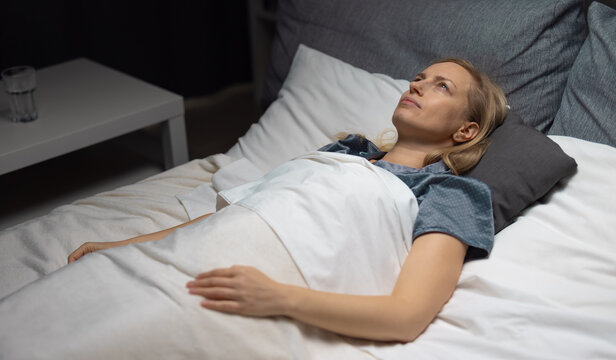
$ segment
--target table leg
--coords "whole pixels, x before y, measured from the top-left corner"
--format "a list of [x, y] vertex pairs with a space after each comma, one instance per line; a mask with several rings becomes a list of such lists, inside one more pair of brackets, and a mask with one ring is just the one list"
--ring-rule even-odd
[[186, 135], [185, 124], [183, 115], [169, 119], [163, 123], [163, 134], [162, 132], [163, 139], [164, 165], [166, 169], [174, 167], [184, 163], [189, 160], [187, 141]]

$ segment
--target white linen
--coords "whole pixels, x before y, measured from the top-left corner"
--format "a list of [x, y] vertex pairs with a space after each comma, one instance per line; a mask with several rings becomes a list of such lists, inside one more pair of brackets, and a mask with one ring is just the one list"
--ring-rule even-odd
[[[385, 355], [425, 359], [444, 358], [527, 359], [616, 359], [616, 294], [616, 257], [614, 228], [616, 196], [616, 149], [568, 137], [550, 137], [579, 163], [578, 173], [540, 202], [531, 207], [512, 225], [498, 234], [491, 258], [465, 265], [459, 288], [438, 318], [414, 344], [403, 346], [382, 346]], [[236, 157], [245, 157], [264, 170], [269, 170], [287, 160], [331, 141], [338, 132], [361, 133], [376, 141], [380, 132], [391, 127], [391, 114], [400, 93], [408, 87], [408, 82], [377, 74], [372, 74], [302, 45], [298, 49], [278, 99], [270, 107], [259, 124], [253, 126], [227, 154]]]
[[368, 355], [342, 341], [335, 335], [282, 317], [258, 318], [229, 315], [204, 309], [199, 306], [200, 297], [189, 294], [184, 284], [202, 271], [239, 264], [257, 267], [274, 280], [305, 287], [303, 279], [286, 251], [270, 228], [254, 213], [241, 207], [231, 206], [205, 220], [183, 228], [162, 240], [106, 250], [87, 255], [82, 259], [55, 272], [0, 301], [0, 358], [13, 360], [26, 359], [196, 359], [322, 359], [331, 356], [350, 359], [370, 359]]
[[335, 153], [312, 152], [281, 165], [256, 181], [219, 193], [228, 203], [238, 204], [256, 212], [272, 227], [290, 253], [310, 287], [317, 290], [351, 294], [366, 295], [388, 294], [392, 291], [411, 244], [412, 226], [417, 215], [418, 207], [415, 197], [408, 187], [394, 175], [360, 157]]
[[384, 142], [395, 141], [395, 130], [392, 124], [392, 116], [401, 94], [409, 87], [409, 81], [394, 79], [386, 75], [371, 73], [304, 45], [300, 44], [295, 55], [292, 65], [275, 102], [270, 105], [258, 123], [252, 124], [248, 132], [226, 153], [234, 158], [245, 158], [262, 170], [268, 171], [288, 160], [319, 148], [333, 141], [336, 134], [343, 133], [361, 133], [370, 139], [377, 140], [383, 135]]
[[[0, 333], [16, 333], [33, 352], [45, 342], [56, 350], [110, 358], [191, 358], [201, 342], [211, 342], [213, 351], [237, 350], [238, 358], [253, 358], [255, 353], [269, 354], [271, 358], [357, 359], [365, 355], [332, 334], [281, 319], [248, 319], [218, 314], [208, 320], [221, 336], [205, 339], [194, 300], [178, 289], [196, 269], [195, 258], [216, 252], [220, 246], [229, 246], [237, 255], [266, 266], [281, 263], [269, 258], [271, 246], [260, 241], [273, 238], [252, 225], [245, 238], [232, 240], [222, 235], [203, 249], [194, 245], [199, 241], [180, 242], [171, 237], [161, 242], [107, 251], [72, 267], [63, 268], [67, 255], [84, 241], [113, 241], [174, 226], [190, 218], [177, 198], [202, 185], [206, 196], [191, 210], [200, 214], [214, 208], [213, 173], [243, 157], [263, 171], [329, 142], [337, 132], [360, 132], [375, 140], [383, 129], [391, 128], [391, 113], [399, 96], [409, 82], [366, 72], [314, 50], [300, 47], [280, 96], [260, 121], [227, 153], [191, 162], [138, 183], [60, 207], [45, 216], [0, 232], [0, 296], [4, 309], [0, 318]], [[466, 264], [453, 297], [431, 325], [414, 343], [405, 345], [382, 344], [360, 341], [352, 343], [370, 348], [382, 358], [407, 359], [612, 359], [616, 358], [616, 243], [613, 226], [616, 200], [616, 148], [565, 137], [551, 137], [580, 165], [577, 173], [539, 203], [528, 209], [515, 223], [497, 235], [491, 258]], [[125, 294], [98, 292], [100, 285], [112, 289], [139, 289]], [[39, 334], [48, 326], [60, 331], [47, 339]], [[72, 300], [84, 301], [70, 317]], [[13, 358], [5, 347], [0, 346], [0, 358]], [[18, 313], [24, 316], [23, 323], [7, 320]], [[78, 284], [78, 291], [64, 291]], [[240, 258], [227, 258], [228, 264]]]
[[247, 159], [241, 158], [227, 165], [220, 168], [212, 177], [212, 184], [218, 192], [230, 189], [243, 184], [256, 180], [264, 175], [265, 173], [259, 169], [251, 162]]
[[219, 191], [226, 190], [239, 185], [255, 180], [264, 175], [264, 173], [248, 160], [244, 158], [240, 158], [229, 163], [221, 167], [215, 172], [211, 178], [211, 183], [207, 182], [200, 185], [191, 192], [176, 195], [176, 197], [183, 205], [191, 221], [205, 214], [216, 212], [216, 198]]
[[575, 158], [578, 164], [578, 172], [539, 203], [528, 209], [519, 219], [496, 236], [494, 248], [488, 259], [471, 262], [465, 265], [453, 297], [423, 335], [414, 344], [389, 346], [375, 345], [382, 359], [432, 359], [436, 358], [487, 359], [616, 359], [616, 253], [616, 240], [613, 227], [616, 210], [616, 183], [612, 180], [616, 171], [616, 148], [567, 137], [552, 136], [566, 153]]
[[217, 154], [204, 159], [195, 160], [133, 184], [99, 194], [56, 208], [47, 215], [4, 230], [0, 231], [0, 299], [22, 287], [56, 270], [66, 264], [68, 255], [86, 241], [113, 241], [126, 239], [137, 235], [161, 230], [188, 221], [185, 210], [174, 195], [189, 192], [201, 184], [210, 182], [212, 175], [221, 167], [235, 160], [225, 154]]
[[[566, 137], [550, 137], [578, 162], [578, 172], [539, 203], [530, 208], [513, 224], [498, 234], [491, 257], [466, 264], [454, 295], [429, 328], [413, 344], [399, 345], [352, 341], [355, 345], [375, 348], [381, 358], [423, 359], [446, 358], [501, 359], [616, 359], [616, 243], [614, 235], [616, 148]], [[114, 250], [84, 264], [79, 286], [83, 291], [68, 293], [63, 291], [73, 283], [60, 281], [70, 267], [64, 268], [48, 277], [44, 276], [65, 264], [67, 254], [83, 241], [119, 240], [137, 234], [161, 229], [189, 219], [174, 194], [189, 192], [202, 182], [208, 182], [215, 170], [231, 163], [232, 157], [217, 156], [187, 164], [134, 185], [92, 197], [57, 209], [50, 214], [0, 233], [1, 292], [5, 295], [40, 278], [11, 300], [12, 312], [36, 308], [45, 298], [55, 298], [53, 311], [66, 313], [72, 296], [84, 297], [92, 286], [90, 294], [105, 295], [96, 291], [97, 284], [138, 288], [147, 301], [137, 297], [123, 305], [140, 311], [122, 319], [111, 317], [106, 321], [83, 323], [85, 317], [101, 312], [111, 314], [122, 309], [122, 304], [104, 305], [103, 298], [74, 317], [56, 317], [57, 325], [47, 321], [45, 326], [69, 327], [75, 324], [91, 340], [79, 345], [80, 334], [56, 336], [57, 342], [77, 352], [92, 349], [100, 352], [102, 358], [153, 358], [159, 353], [167, 358], [190, 358], [194, 347], [205, 339], [192, 334], [204, 331], [189, 321], [195, 313], [193, 299], [174, 302], [166, 295], [179, 288], [174, 279], [183, 286], [187, 267], [196, 272], [195, 260], [185, 254], [208, 254], [229, 239], [223, 238], [206, 249], [193, 249], [194, 242], [172, 242], [183, 249], [171, 246], [171, 240], [150, 245], [156, 252], [142, 252], [143, 246], [129, 250]], [[332, 334], [303, 326], [300, 336], [296, 336], [295, 324], [273, 330], [272, 341], [263, 344], [260, 337], [226, 341], [222, 338], [244, 328], [258, 336], [260, 320], [221, 316], [212, 323], [224, 329], [216, 345], [225, 350], [228, 343], [248, 354], [282, 348], [299, 358], [328, 359], [356, 359], [366, 356]], [[233, 249], [250, 254], [247, 258], [267, 264], [271, 261], [259, 249], [261, 242], [248, 249], [260, 236], [228, 244]], [[0, 323], [3, 332], [16, 331], [34, 348], [46, 340], [30, 327], [10, 326], [3, 314]], [[112, 346], [97, 347], [94, 338], [119, 341]], [[126, 331], [136, 335], [113, 340], [112, 336]], [[127, 340], [136, 343], [134, 352], [126, 353]], [[157, 336], [169, 337], [169, 343], [158, 343]], [[0, 347], [0, 357], [11, 358], [4, 348]], [[260, 232], [253, 225], [245, 236]], [[119, 279], [111, 281], [106, 275], [117, 274]], [[190, 316], [177, 315], [186, 311]]]

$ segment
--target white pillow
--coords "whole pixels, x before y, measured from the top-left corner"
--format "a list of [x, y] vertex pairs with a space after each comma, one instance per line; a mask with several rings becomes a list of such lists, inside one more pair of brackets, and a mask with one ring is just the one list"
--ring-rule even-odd
[[390, 120], [402, 92], [408, 88], [408, 80], [395, 80], [385, 75], [370, 73], [301, 44], [296, 53], [290, 70], [276, 101], [270, 106], [258, 122], [252, 125], [248, 131], [226, 154], [237, 159], [244, 157], [265, 172], [288, 160], [334, 141], [334, 135], [341, 133], [360, 133], [371, 139], [376, 140], [380, 134], [389, 129], [395, 130]]

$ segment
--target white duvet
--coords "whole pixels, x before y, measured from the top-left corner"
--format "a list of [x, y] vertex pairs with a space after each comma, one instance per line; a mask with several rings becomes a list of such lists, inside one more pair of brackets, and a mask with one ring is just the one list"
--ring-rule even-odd
[[[215, 242], [179, 241], [174, 235], [160, 242], [109, 250], [73, 267], [62, 267], [69, 252], [83, 241], [117, 240], [166, 227], [188, 220], [188, 215], [173, 195], [191, 192], [200, 183], [209, 182], [214, 171], [229, 164], [232, 159], [220, 156], [190, 163], [137, 184], [57, 209], [49, 215], [0, 233], [0, 289], [4, 298], [0, 301], [0, 358], [19, 358], [19, 351], [4, 345], [22, 343], [24, 358], [49, 346], [59, 354], [89, 354], [93, 358], [193, 358], [204, 345], [210, 351], [209, 358], [223, 358], [234, 349], [251, 359], [261, 354], [266, 358], [370, 358], [363, 348], [384, 359], [470, 358], [475, 359], [616, 359], [616, 239], [613, 228], [616, 199], [616, 149], [567, 137], [552, 137], [579, 164], [578, 172], [498, 235], [490, 258], [466, 264], [454, 295], [427, 331], [411, 344], [377, 344], [344, 338], [285, 319], [257, 319], [204, 312], [193, 298], [184, 296], [184, 281], [200, 269]], [[236, 257], [224, 261], [249, 260], [269, 271], [268, 262], [288, 268], [281, 278], [301, 284], [302, 278], [276, 242], [258, 243], [259, 239], [273, 239], [256, 217], [250, 221], [255, 230], [242, 241], [219, 242], [234, 247]], [[135, 295], [117, 296], [103, 289], [132, 288]], [[274, 259], [257, 258], [255, 251], [268, 247]], [[48, 328], [63, 329], [50, 338], [41, 336]], [[208, 232], [195, 226], [184, 231]], [[82, 298], [97, 300], [93, 303], [75, 301]], [[43, 352], [41, 358], [50, 358], [53, 353]]]
[[308, 285], [315, 290], [362, 295], [377, 295], [388, 294], [392, 291], [403, 264], [410, 249], [413, 223], [417, 215], [418, 207], [415, 197], [408, 187], [394, 175], [360, 157], [335, 153], [312, 152], [285, 163], [270, 172], [258, 180], [222, 192], [218, 195], [228, 203], [238, 204], [254, 211], [274, 230], [299, 268]]

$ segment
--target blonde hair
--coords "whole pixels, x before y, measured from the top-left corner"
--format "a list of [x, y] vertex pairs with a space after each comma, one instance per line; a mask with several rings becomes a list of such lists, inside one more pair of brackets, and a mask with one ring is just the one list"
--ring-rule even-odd
[[467, 142], [436, 150], [427, 154], [424, 160], [424, 166], [437, 162], [441, 160], [449, 167], [454, 174], [459, 175], [473, 168], [479, 161], [484, 154], [490, 142], [489, 136], [495, 128], [502, 123], [507, 113], [507, 105], [505, 96], [501, 88], [496, 84], [485, 74], [476, 69], [469, 61], [457, 58], [443, 58], [433, 62], [432, 64], [451, 62], [464, 68], [472, 77], [475, 83], [469, 91], [468, 96], [467, 120], [479, 124], [479, 132], [475, 138]]
[[[457, 175], [462, 174], [474, 167], [485, 153], [490, 142], [489, 136], [495, 128], [502, 124], [508, 110], [505, 96], [501, 88], [496, 84], [485, 74], [476, 69], [469, 61], [458, 58], [443, 58], [433, 62], [432, 64], [450, 62], [461, 66], [471, 75], [475, 83], [468, 92], [468, 106], [465, 112], [468, 121], [476, 122], [479, 126], [479, 131], [475, 138], [469, 141], [429, 152], [425, 157], [423, 167], [441, 160]], [[390, 151], [397, 142], [397, 134], [394, 128], [382, 130], [373, 143], [382, 151]], [[350, 133], [342, 132], [334, 136], [336, 140], [343, 140]], [[364, 137], [364, 134], [355, 134]]]

